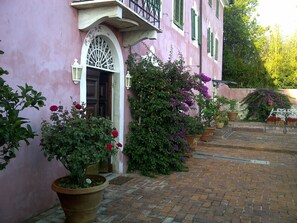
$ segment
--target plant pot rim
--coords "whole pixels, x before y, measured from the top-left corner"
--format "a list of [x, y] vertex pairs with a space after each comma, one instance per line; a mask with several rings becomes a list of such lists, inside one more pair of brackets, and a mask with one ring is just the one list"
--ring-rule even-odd
[[68, 178], [69, 176], [60, 177], [53, 182], [51, 186], [52, 190], [57, 193], [70, 194], [85, 194], [94, 193], [98, 191], [99, 190], [105, 189], [109, 184], [109, 183], [105, 177], [100, 175], [87, 175], [88, 178], [93, 179], [100, 178], [105, 181], [103, 183], [99, 185], [86, 188], [67, 188], [59, 186], [58, 183], [60, 180], [64, 178]]

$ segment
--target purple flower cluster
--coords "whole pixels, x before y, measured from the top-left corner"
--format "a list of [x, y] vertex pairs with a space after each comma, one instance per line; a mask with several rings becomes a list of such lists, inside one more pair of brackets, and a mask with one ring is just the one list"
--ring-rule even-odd
[[190, 108], [189, 108], [187, 104], [182, 103], [180, 109], [185, 112], [189, 111]]
[[185, 103], [190, 107], [194, 104], [193, 100], [189, 98], [187, 98], [184, 100], [184, 104]]
[[208, 94], [208, 87], [204, 85], [201, 85], [199, 89], [200, 93], [206, 98], [208, 99], [212, 97]]
[[198, 74], [196, 74], [197, 78], [198, 76], [202, 82], [206, 83], [212, 80], [211, 79], [211, 78], [202, 73]]

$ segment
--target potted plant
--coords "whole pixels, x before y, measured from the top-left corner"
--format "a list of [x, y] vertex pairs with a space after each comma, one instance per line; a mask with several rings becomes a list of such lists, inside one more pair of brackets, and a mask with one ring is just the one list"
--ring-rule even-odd
[[273, 115], [269, 116], [266, 120], [267, 124], [275, 124], [276, 122], [276, 116], [271, 116]]
[[228, 122], [229, 121], [227, 113], [225, 110], [220, 110], [218, 113], [218, 114], [215, 119], [216, 125], [217, 128], [220, 129], [224, 127], [224, 124], [225, 126]]
[[186, 139], [188, 143], [190, 146], [194, 144], [194, 140], [197, 138], [200, 138], [202, 133], [204, 132], [204, 127], [199, 116], [190, 116], [186, 115], [185, 117], [184, 115], [185, 123], [186, 135]]
[[290, 117], [286, 117], [286, 121], [287, 125], [293, 126], [296, 125], [297, 121], [297, 118]]
[[103, 176], [95, 175], [87, 175], [87, 168], [92, 164], [106, 160], [106, 158], [117, 153], [117, 148], [123, 146], [115, 141], [118, 134], [117, 130], [112, 127], [112, 121], [102, 117], [87, 116], [84, 104], [80, 105], [79, 103], [74, 102], [70, 110], [65, 109], [62, 105], [58, 106], [54, 105], [50, 107], [51, 112], [50, 121], [43, 120], [41, 127], [42, 136], [41, 143], [42, 149], [49, 161], [53, 159], [59, 160], [69, 172], [69, 176], [63, 177], [56, 180], [52, 183], [52, 188], [58, 195], [61, 205], [64, 210], [66, 218], [66, 222], [73, 223], [81, 223], [93, 221], [96, 217], [96, 213], [103, 194], [103, 190], [108, 186], [108, 182]]
[[199, 106], [200, 110], [200, 113], [203, 125], [204, 125], [204, 131], [200, 139], [200, 140], [205, 141], [209, 141], [212, 139], [215, 129], [215, 118], [217, 115], [219, 111], [221, 105], [216, 99], [212, 98], [206, 98], [202, 96], [198, 96], [198, 98], [197, 102]]
[[237, 106], [237, 100], [233, 99], [229, 99], [231, 100], [228, 100], [229, 109], [228, 113], [228, 117], [230, 121], [233, 121], [237, 120], [238, 115]]

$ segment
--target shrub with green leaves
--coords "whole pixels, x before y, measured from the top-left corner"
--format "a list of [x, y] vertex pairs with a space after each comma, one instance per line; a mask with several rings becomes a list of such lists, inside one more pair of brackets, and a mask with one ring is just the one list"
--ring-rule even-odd
[[281, 93], [275, 90], [265, 89], [258, 89], [253, 92], [248, 94], [241, 102], [243, 104], [247, 106], [248, 112], [246, 118], [247, 119], [261, 121], [265, 121], [270, 113], [271, 109], [283, 108], [287, 109], [291, 107], [292, 105], [287, 95]]
[[[30, 121], [26, 118], [20, 116], [20, 112], [28, 108], [33, 108], [38, 109], [44, 105], [45, 97], [43, 97], [41, 92], [37, 92], [33, 87], [26, 84], [23, 86], [18, 86], [20, 92], [13, 90], [6, 82], [2, 77], [2, 75], [8, 75], [8, 71], [7, 71], [0, 67], [0, 170], [5, 169], [10, 160], [16, 156], [16, 150], [18, 150], [20, 146], [20, 141], [25, 141], [28, 146], [30, 142], [27, 140], [34, 138], [36, 135], [29, 124]], [[3, 51], [0, 51], [0, 54], [3, 54]]]
[[129, 171], [140, 170], [142, 174], [152, 176], [156, 174], [167, 174], [173, 171], [184, 170], [184, 154], [190, 150], [185, 137], [186, 127], [184, 117], [194, 103], [194, 90], [198, 91], [208, 97], [207, 88], [204, 83], [210, 80], [207, 76], [200, 74], [195, 74], [191, 75], [184, 65], [184, 61], [181, 55], [179, 59], [174, 61], [168, 60], [165, 64], [156, 58], [147, 57], [143, 58], [135, 54], [130, 54], [127, 62], [128, 68], [133, 78], [133, 84], [132, 88], [133, 94], [129, 99], [131, 112], [133, 120], [130, 124], [130, 130], [127, 136], [127, 142], [124, 149], [124, 153], [129, 157], [128, 166]]

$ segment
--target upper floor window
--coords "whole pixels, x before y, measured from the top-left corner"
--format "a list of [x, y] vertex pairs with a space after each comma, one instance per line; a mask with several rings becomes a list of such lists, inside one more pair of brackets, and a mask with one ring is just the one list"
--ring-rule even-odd
[[178, 26], [181, 29], [183, 29], [183, 19], [184, 1], [182, 0], [174, 0], [174, 9], [173, 16], [174, 24]]
[[219, 0], [216, 0], [216, 17], [219, 18], [219, 8], [220, 4], [219, 6]]

